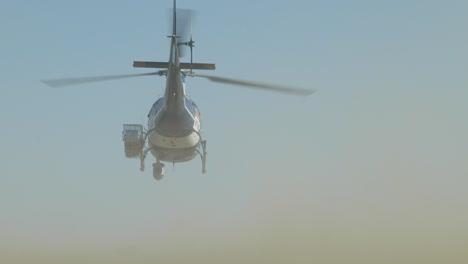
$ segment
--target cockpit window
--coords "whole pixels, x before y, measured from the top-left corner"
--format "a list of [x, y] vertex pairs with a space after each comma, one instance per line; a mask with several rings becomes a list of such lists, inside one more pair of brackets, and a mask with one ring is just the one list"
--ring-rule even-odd
[[164, 98], [159, 98], [153, 105], [151, 109], [149, 115], [148, 113], [148, 117], [155, 114], [161, 110], [163, 108], [164, 104]]
[[159, 112], [162, 108], [164, 104], [164, 98], [160, 98], [155, 102], [154, 106], [153, 106], [156, 112]]
[[191, 99], [185, 98], [186, 107], [190, 112], [190, 113], [194, 114], [195, 110], [195, 106], [193, 102], [194, 101], [189, 100]]
[[199, 122], [201, 120], [200, 113], [197, 106], [196, 105], [193, 101], [187, 98], [186, 99], [186, 107], [190, 112], [193, 116], [194, 117], [198, 119]]

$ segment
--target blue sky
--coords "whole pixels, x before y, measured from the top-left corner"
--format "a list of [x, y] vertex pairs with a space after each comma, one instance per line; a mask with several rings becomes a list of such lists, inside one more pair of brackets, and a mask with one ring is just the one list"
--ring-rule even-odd
[[194, 262], [301, 263], [321, 262], [338, 263], [345, 259], [351, 263], [411, 263], [422, 261], [465, 263], [468, 257], [463, 249], [467, 242], [468, 198], [466, 190], [468, 172], [467, 75], [468, 47], [466, 1], [178, 1], [178, 7], [199, 10], [194, 29], [195, 61], [217, 63], [215, 75], [316, 89], [317, 93], [305, 99], [187, 78], [187, 92], [202, 110], [203, 135], [208, 141], [208, 173], [202, 176], [199, 161], [169, 166], [164, 181], [154, 182], [150, 170], [140, 173], [138, 160], [125, 160], [121, 132], [123, 123], [143, 123], [151, 105], [163, 92], [165, 80], [160, 77], [146, 77], [56, 89], [45, 86], [40, 79], [146, 72], [132, 67], [132, 60], [167, 61], [169, 52], [167, 9], [171, 7], [171, 1], [4, 1], [0, 2], [0, 88], [0, 120], [4, 123], [0, 140], [0, 261], [11, 263], [64, 263], [115, 263], [164, 261], [174, 263]]

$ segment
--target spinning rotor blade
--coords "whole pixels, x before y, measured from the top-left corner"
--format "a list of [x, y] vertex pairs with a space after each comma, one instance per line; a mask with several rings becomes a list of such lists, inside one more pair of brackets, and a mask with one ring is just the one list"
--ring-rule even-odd
[[277, 92], [292, 94], [302, 96], [306, 96], [310, 95], [316, 91], [312, 90], [306, 89], [280, 86], [253, 82], [234, 79], [226, 78], [202, 74], [198, 74], [194, 73], [193, 74], [185, 73], [189, 76], [206, 78], [214, 82], [217, 82], [237, 85], [256, 88], [261, 89]]
[[[189, 41], [189, 35], [191, 28], [192, 22], [195, 22], [196, 16], [196, 11], [191, 9], [182, 9], [176, 8], [176, 34], [178, 37], [178, 42], [183, 43]], [[186, 48], [183, 47], [186, 45], [178, 45], [179, 57], [185, 57], [186, 53]], [[169, 31], [169, 35], [172, 35], [172, 19], [173, 11], [171, 8], [168, 12], [168, 19], [169, 17], [171, 22], [168, 24], [171, 25]]]
[[83, 84], [88, 83], [92, 83], [96, 82], [113, 80], [120, 79], [152, 75], [159, 75], [161, 76], [166, 74], [166, 71], [159, 71], [157, 72], [138, 74], [114, 75], [102, 76], [87, 77], [69, 78], [56, 79], [42, 80], [42, 82], [51, 87], [57, 88], [67, 86]]

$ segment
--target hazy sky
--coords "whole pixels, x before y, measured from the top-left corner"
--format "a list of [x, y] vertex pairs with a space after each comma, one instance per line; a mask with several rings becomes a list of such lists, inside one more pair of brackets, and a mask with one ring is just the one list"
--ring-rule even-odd
[[152, 177], [150, 156], [146, 163], [148, 170], [141, 174], [138, 160], [125, 158], [121, 132], [123, 123], [143, 123], [152, 104], [163, 92], [165, 81], [162, 77], [146, 77], [56, 89], [41, 84], [40, 79], [148, 72], [132, 68], [132, 60], [166, 61], [169, 55], [167, 8], [171, 8], [172, 1], [67, 1], [49, 0], [39, 1], [1, 0], [0, 5], [0, 120], [3, 124], [0, 142], [0, 263], [224, 263], [468, 263], [468, 225], [468, 105], [468, 68], [467, 1], [438, 1], [244, 1], [178, 1], [178, 7], [199, 10], [194, 29], [195, 62], [217, 63], [216, 75], [317, 89], [317, 93], [305, 99], [187, 78], [187, 93], [200, 106], [203, 122], [203, 135], [208, 142], [208, 173], [202, 176], [199, 158], [185, 164], [168, 165], [166, 177], [158, 183]]

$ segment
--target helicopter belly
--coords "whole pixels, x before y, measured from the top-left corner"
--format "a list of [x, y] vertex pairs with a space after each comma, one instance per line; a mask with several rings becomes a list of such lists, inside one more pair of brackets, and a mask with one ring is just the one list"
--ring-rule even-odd
[[181, 149], [190, 148], [198, 145], [200, 140], [200, 136], [195, 132], [193, 132], [187, 136], [179, 137], [175, 136], [173, 137], [163, 136], [156, 132], [152, 132], [154, 133], [150, 133], [149, 138], [150, 143], [155, 146], [163, 148], [174, 148]]

